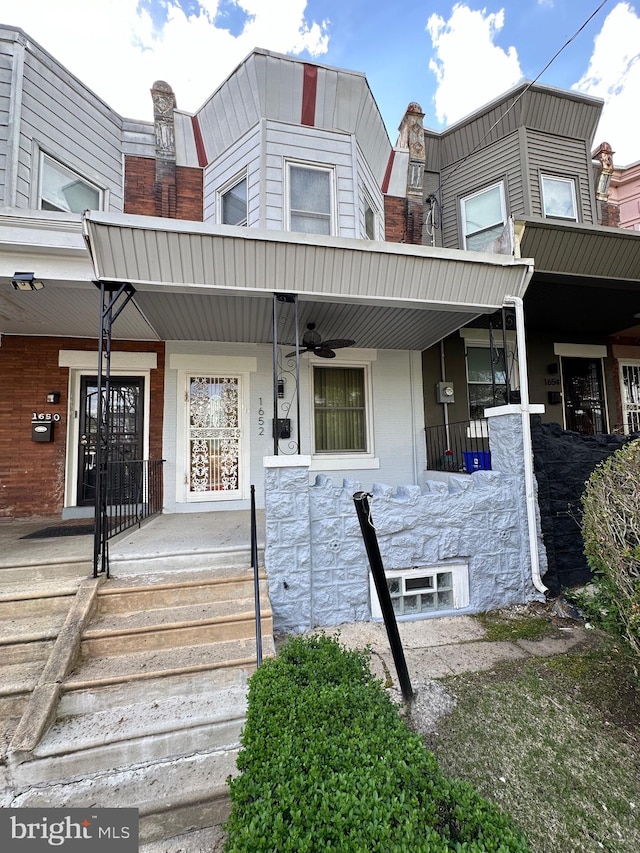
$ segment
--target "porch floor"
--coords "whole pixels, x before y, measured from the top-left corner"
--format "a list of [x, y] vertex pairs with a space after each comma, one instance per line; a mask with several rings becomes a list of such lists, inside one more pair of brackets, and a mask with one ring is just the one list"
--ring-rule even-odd
[[[250, 550], [250, 514], [248, 510], [214, 512], [162, 514], [151, 519], [140, 528], [134, 527], [110, 543], [110, 560], [133, 560], [178, 554], [193, 554], [242, 550]], [[91, 561], [93, 557], [93, 535], [67, 535], [48, 538], [24, 538], [62, 524], [57, 518], [18, 520], [0, 518], [0, 568], [55, 563]], [[258, 544], [262, 548], [264, 541], [264, 510], [257, 510]]]

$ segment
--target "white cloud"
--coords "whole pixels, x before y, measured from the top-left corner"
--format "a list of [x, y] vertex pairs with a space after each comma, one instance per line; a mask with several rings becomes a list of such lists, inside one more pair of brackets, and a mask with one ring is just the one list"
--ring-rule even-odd
[[7, 24], [19, 26], [117, 111], [128, 117], [151, 120], [152, 104], [149, 91], [155, 79], [164, 79], [173, 87], [179, 108], [195, 111], [244, 57], [256, 46], [295, 55], [306, 50], [314, 57], [326, 52], [328, 45], [327, 22], [308, 22], [305, 17], [306, 0], [231, 0], [249, 16], [238, 37], [214, 23], [220, 5], [218, 0], [200, 0], [198, 12], [187, 16], [176, 0], [155, 0], [156, 5], [165, 7], [168, 16], [164, 26], [156, 28], [149, 13], [134, 0], [21, 0], [13, 13], [0, 16]]
[[463, 4], [456, 4], [448, 21], [436, 14], [430, 16], [427, 26], [434, 50], [434, 57], [428, 65], [437, 77], [437, 86], [434, 100], [436, 115], [441, 123], [451, 124], [515, 85], [522, 77], [516, 49], [512, 45], [505, 51], [493, 42], [504, 25], [504, 10], [489, 14], [486, 9], [475, 11]]
[[577, 90], [604, 99], [605, 103], [600, 123], [594, 140], [596, 145], [603, 141], [609, 142], [614, 150], [614, 163], [620, 167], [640, 160], [640, 142], [637, 130], [638, 104], [640, 100], [640, 18], [628, 2], [617, 4], [606, 18], [601, 30], [594, 40], [594, 48], [587, 71], [572, 87]]

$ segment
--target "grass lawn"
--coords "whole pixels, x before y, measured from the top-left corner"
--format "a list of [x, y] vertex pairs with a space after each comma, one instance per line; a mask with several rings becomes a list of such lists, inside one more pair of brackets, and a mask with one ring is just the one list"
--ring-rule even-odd
[[[640, 844], [640, 660], [595, 630], [590, 644], [553, 658], [535, 658], [497, 666], [493, 671], [447, 678], [441, 681], [456, 702], [454, 710], [439, 722], [438, 731], [426, 739], [446, 775], [465, 779], [508, 812], [530, 839], [532, 853], [639, 853]], [[558, 630], [549, 620], [534, 616], [503, 619], [492, 615], [486, 627], [492, 639], [538, 638]]]

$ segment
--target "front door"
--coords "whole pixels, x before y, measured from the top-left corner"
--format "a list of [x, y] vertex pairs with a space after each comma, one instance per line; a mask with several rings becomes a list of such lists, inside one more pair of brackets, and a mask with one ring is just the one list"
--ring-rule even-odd
[[187, 470], [185, 478], [189, 500], [231, 499], [241, 497], [243, 477], [242, 464], [242, 410], [241, 375], [217, 376], [190, 375], [188, 379]]
[[562, 357], [561, 362], [565, 423], [565, 429], [585, 435], [592, 435], [607, 433], [607, 422], [603, 379], [602, 360], [598, 358]]
[[621, 392], [622, 398], [623, 421], [625, 435], [640, 432], [640, 362], [620, 363]]
[[[140, 378], [115, 377], [110, 379], [111, 431], [109, 445], [110, 450], [109, 459], [117, 461], [141, 460], [143, 456], [143, 418], [144, 380]], [[98, 386], [97, 377], [82, 376], [81, 380], [79, 418], [78, 481], [77, 505], [82, 506], [92, 505], [95, 500], [96, 462], [96, 450], [98, 434]], [[106, 405], [106, 394], [103, 386], [103, 406]]]

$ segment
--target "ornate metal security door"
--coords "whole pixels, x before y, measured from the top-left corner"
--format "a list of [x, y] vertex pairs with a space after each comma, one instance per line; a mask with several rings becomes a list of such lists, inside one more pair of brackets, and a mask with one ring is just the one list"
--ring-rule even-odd
[[625, 434], [631, 434], [640, 431], [640, 363], [621, 363], [620, 367], [623, 413], [623, 422]]
[[241, 378], [237, 376], [190, 376], [187, 390], [188, 416], [188, 454], [187, 479], [189, 498], [195, 500], [216, 497], [233, 498], [241, 496], [242, 487], [241, 454], [242, 429], [241, 420]]

